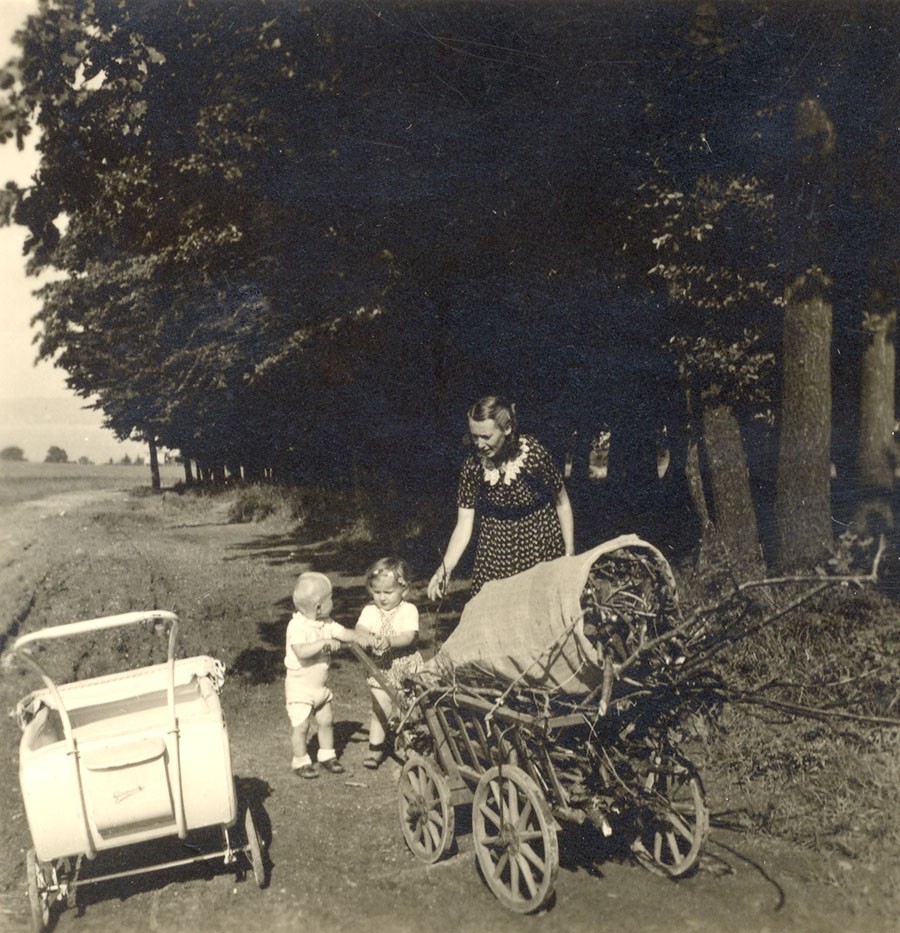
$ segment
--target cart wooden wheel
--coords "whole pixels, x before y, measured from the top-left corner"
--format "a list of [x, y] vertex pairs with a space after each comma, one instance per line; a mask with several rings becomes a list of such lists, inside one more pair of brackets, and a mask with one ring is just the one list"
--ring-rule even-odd
[[259, 888], [263, 888], [266, 882], [265, 873], [265, 867], [260, 839], [249, 806], [245, 813], [244, 826], [246, 838], [249, 849], [249, 856], [255, 880]]
[[42, 933], [47, 927], [50, 917], [50, 898], [49, 891], [34, 849], [29, 849], [26, 854], [26, 869], [28, 893], [31, 912], [31, 919], [32, 929], [38, 933]]
[[508, 764], [502, 768], [492, 767], [482, 775], [475, 790], [472, 811], [472, 826], [477, 860], [488, 886], [506, 908], [521, 913], [533, 912], [544, 906], [553, 894], [559, 865], [558, 840], [549, 807], [538, 785], [520, 768]]
[[652, 758], [652, 769], [644, 779], [641, 795], [643, 810], [639, 817], [640, 829], [639, 834], [632, 844], [632, 851], [639, 863], [649, 870], [668, 877], [680, 876], [692, 869], [697, 863], [708, 832], [709, 816], [702, 784], [699, 777], [688, 762], [667, 751], [655, 751]]
[[399, 814], [402, 833], [408, 847], [418, 859], [428, 864], [436, 863], [449, 849], [453, 841], [455, 829], [455, 810], [450, 800], [450, 790], [446, 778], [431, 759], [411, 753], [403, 765], [399, 780]]

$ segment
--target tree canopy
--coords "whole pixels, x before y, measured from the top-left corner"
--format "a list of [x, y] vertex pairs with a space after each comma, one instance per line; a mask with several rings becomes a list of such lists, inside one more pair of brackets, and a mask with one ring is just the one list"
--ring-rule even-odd
[[[896, 11], [890, 3], [479, 3], [396, 0], [382, 5], [274, 0], [161, 0], [124, 4], [103, 0], [42, 0], [20, 34], [21, 56], [3, 71], [0, 132], [8, 141], [36, 131], [41, 161], [31, 187], [4, 191], [3, 218], [29, 227], [28, 267], [61, 273], [41, 290], [40, 353], [62, 365], [75, 392], [96, 399], [117, 434], [151, 440], [197, 460], [340, 483], [361, 476], [425, 477], [449, 468], [465, 404], [486, 390], [508, 394], [561, 446], [572, 429], [590, 433], [613, 421], [648, 451], [659, 426], [685, 420], [668, 369], [677, 365], [682, 387], [772, 420], [784, 287], [792, 272], [820, 263], [834, 284], [837, 337], [857, 332], [860, 289], [895, 303], [897, 270]], [[818, 173], [798, 169], [810, 157], [823, 137], [834, 158]]]

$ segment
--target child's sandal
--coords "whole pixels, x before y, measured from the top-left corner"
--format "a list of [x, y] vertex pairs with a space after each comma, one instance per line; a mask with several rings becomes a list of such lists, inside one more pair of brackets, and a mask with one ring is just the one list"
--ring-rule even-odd
[[383, 746], [374, 747], [370, 746], [369, 753], [363, 760], [363, 766], [369, 769], [374, 770], [378, 768], [385, 758], [385, 752]]

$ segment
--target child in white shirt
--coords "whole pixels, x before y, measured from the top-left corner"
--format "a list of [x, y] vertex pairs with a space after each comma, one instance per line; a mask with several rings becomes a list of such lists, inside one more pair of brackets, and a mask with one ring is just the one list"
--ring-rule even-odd
[[[421, 655], [414, 647], [419, 635], [419, 617], [417, 608], [405, 599], [409, 589], [410, 572], [405, 562], [397, 558], [387, 557], [375, 562], [366, 573], [366, 586], [373, 600], [363, 608], [356, 626], [356, 632], [374, 641], [375, 660], [388, 683], [399, 688], [403, 679], [418, 670], [422, 663]], [[366, 768], [377, 769], [386, 756], [385, 744], [392, 705], [390, 696], [374, 676], [366, 678], [372, 694], [372, 707], [369, 732], [369, 752], [363, 763]]]
[[331, 581], [323, 573], [305, 572], [299, 576], [293, 593], [294, 613], [287, 627], [284, 663], [287, 669], [285, 684], [286, 706], [291, 724], [292, 766], [295, 775], [307, 779], [317, 778], [318, 774], [307, 751], [307, 740], [311, 717], [318, 725], [318, 762], [322, 769], [333, 774], [343, 773], [344, 769], [336, 757], [334, 746], [332, 693], [326, 685], [332, 652], [340, 649], [342, 644], [360, 640], [356, 633], [329, 619], [333, 606]]

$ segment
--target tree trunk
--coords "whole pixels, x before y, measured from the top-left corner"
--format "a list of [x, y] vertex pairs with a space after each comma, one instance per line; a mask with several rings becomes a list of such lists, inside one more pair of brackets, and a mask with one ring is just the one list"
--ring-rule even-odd
[[[712, 507], [712, 519], [707, 513], [701, 553], [701, 562], [725, 560], [741, 576], [758, 576], [764, 569], [754, 502], [752, 497], [746, 453], [737, 417], [729, 405], [719, 402], [704, 404], [702, 417], [704, 446], [709, 479], [709, 488]], [[697, 491], [692, 495], [696, 502]]]
[[158, 452], [155, 440], [151, 438], [148, 443], [149, 449], [149, 456], [151, 476], [151, 486], [153, 491], [158, 492], [161, 490], [161, 483], [158, 456]]
[[185, 477], [185, 482], [186, 486], [191, 487], [194, 485], [194, 477], [190, 457], [183, 455], [183, 462]]
[[896, 309], [886, 312], [869, 312], [864, 315], [863, 329], [867, 337], [867, 344], [862, 356], [859, 407], [859, 432], [857, 458], [858, 501], [854, 519], [855, 530], [867, 534], [889, 531], [893, 528], [891, 497], [893, 489], [895, 459], [893, 443], [895, 379], [896, 355], [895, 351]]
[[811, 568], [832, 545], [830, 485], [831, 451], [831, 356], [832, 307], [825, 297], [827, 280], [821, 270], [812, 269], [794, 280], [786, 289], [784, 319], [782, 392], [780, 414], [780, 432], [776, 487], [776, 563], [780, 570]]

